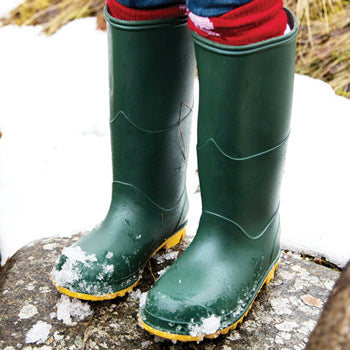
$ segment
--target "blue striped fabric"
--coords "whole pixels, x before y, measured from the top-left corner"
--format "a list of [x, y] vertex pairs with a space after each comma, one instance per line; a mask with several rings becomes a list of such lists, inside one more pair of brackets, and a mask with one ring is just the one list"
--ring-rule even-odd
[[[253, 0], [187, 0], [187, 6], [190, 11], [197, 15], [205, 17], [212, 17], [221, 15], [230, 11], [238, 7], [248, 3]], [[133, 8], [139, 8], [143, 9], [148, 8], [154, 8], [171, 5], [185, 3], [181, 0], [118, 0], [118, 2], [125, 6]]]

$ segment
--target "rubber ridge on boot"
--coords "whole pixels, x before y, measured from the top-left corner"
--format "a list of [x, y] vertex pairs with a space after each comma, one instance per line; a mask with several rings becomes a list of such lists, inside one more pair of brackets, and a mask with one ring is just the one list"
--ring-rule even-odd
[[193, 99], [194, 61], [194, 50], [191, 35], [186, 25], [187, 17], [146, 21], [123, 21], [111, 17], [105, 8], [109, 48], [110, 106], [110, 124], [113, 172], [112, 198], [108, 214], [101, 224], [88, 233], [72, 246], [64, 248], [57, 264], [52, 273], [55, 286], [63, 293], [78, 298], [90, 300], [102, 300], [122, 296], [133, 289], [139, 280], [145, 265], [157, 250], [170, 247], [180, 242], [185, 233], [188, 204], [186, 188], [186, 170], [188, 155]]
[[214, 338], [236, 327], [247, 314], [261, 288], [270, 281], [276, 270], [280, 253], [279, 193], [289, 132], [293, 85], [297, 23], [294, 14], [286, 9], [291, 30], [288, 34], [254, 44], [243, 46], [230, 46], [214, 43], [193, 33], [194, 38], [200, 88], [197, 155], [202, 202], [202, 214], [196, 236], [188, 248], [157, 282], [148, 294], [145, 303], [140, 306], [140, 324], [149, 332], [168, 339], [183, 341], [199, 341], [205, 338]]

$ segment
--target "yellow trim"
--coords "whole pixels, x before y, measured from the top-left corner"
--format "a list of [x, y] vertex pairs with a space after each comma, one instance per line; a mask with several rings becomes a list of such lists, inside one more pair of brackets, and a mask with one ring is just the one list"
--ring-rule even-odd
[[235, 329], [238, 325], [242, 323], [245, 318], [252, 307], [253, 304], [262, 287], [266, 284], [267, 285], [273, 278], [276, 271], [278, 267], [278, 260], [275, 265], [272, 267], [264, 281], [259, 289], [258, 293], [256, 295], [245, 313], [240, 319], [230, 326], [227, 327], [212, 334], [207, 334], [199, 336], [182, 335], [178, 334], [164, 332], [156, 329], [150, 326], [145, 323], [140, 319], [139, 320], [140, 325], [147, 331], [157, 336], [171, 340], [175, 340], [184, 342], [195, 341], [201, 341], [205, 338], [213, 339], [218, 337], [221, 334], [227, 334], [231, 330]]
[[138, 283], [140, 279], [138, 279], [134, 284], [127, 288], [123, 290], [114, 293], [95, 296], [95, 295], [84, 294], [84, 293], [73, 292], [63, 287], [57, 286], [55, 282], [53, 282], [54, 286], [62, 293], [72, 297], [84, 300], [96, 301], [107, 300], [112, 299], [116, 297], [123, 297], [126, 293], [131, 291]]
[[159, 250], [163, 248], [165, 249], [169, 249], [175, 246], [180, 243], [185, 236], [186, 234], [186, 227], [183, 228], [168, 239], [159, 247], [156, 250], [152, 255], [151, 257], [156, 254]]
[[[133, 288], [139, 283], [140, 277], [134, 284], [124, 289], [117, 292], [108, 294], [98, 295], [97, 296], [83, 293], [73, 292], [66, 288], [57, 285], [55, 281], [53, 281], [54, 286], [63, 294], [76, 298], [84, 300], [95, 301], [109, 300], [118, 297], [123, 297], [127, 293], [133, 290]], [[169, 238], [158, 247], [153, 253], [150, 258], [154, 256], [159, 250], [163, 248], [165, 249], [169, 249], [173, 247], [182, 241], [186, 234], [186, 226]]]

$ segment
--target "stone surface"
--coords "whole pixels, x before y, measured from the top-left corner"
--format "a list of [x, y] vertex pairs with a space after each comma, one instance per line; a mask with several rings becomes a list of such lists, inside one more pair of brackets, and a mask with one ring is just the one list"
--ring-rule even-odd
[[[49, 350], [131, 349], [187, 349], [228, 350], [233, 348], [238, 350], [257, 349], [287, 349], [300, 350], [304, 348], [309, 336], [317, 321], [323, 305], [327, 298], [339, 273], [308, 261], [302, 260], [299, 256], [284, 252], [281, 257], [280, 266], [275, 278], [268, 286], [264, 287], [257, 298], [251, 311], [241, 326], [227, 335], [211, 340], [205, 340], [200, 343], [172, 343], [150, 335], [138, 326], [137, 319], [138, 301], [140, 294], [149, 290], [154, 281], [177, 256], [177, 252], [181, 253], [189, 242], [185, 242], [170, 251], [162, 251], [152, 258], [144, 272], [142, 280], [132, 293], [122, 298], [101, 302], [80, 302], [73, 307], [85, 310], [85, 316], [62, 315], [62, 310], [58, 311], [63, 302], [69, 304], [51, 284], [50, 273], [60, 252], [64, 246], [72, 244], [78, 237], [69, 238], [57, 238], [38, 241], [19, 250], [6, 265], [0, 278], [0, 350], [33, 349]], [[88, 316], [90, 310], [93, 314]]]
[[350, 261], [342, 272], [333, 289], [323, 309], [320, 319], [310, 337], [306, 350], [330, 349], [337, 350], [350, 350]]

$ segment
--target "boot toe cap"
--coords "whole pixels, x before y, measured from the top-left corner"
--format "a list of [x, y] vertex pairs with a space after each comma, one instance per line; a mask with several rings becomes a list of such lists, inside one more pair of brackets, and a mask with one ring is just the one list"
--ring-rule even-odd
[[115, 267], [116, 266], [112, 256], [109, 256], [108, 253], [98, 257], [94, 254], [89, 255], [82, 251], [79, 246], [73, 246], [64, 249], [60, 257], [56, 266], [51, 273], [54, 283], [59, 290], [66, 294], [83, 299], [94, 299], [87, 296], [90, 296], [112, 298], [114, 294], [127, 288], [134, 284], [139, 279], [139, 273], [129, 274], [119, 274]]
[[141, 305], [141, 310], [140, 314], [141, 322], [146, 329], [152, 333], [170, 339], [185, 341], [199, 340], [205, 335], [210, 335], [216, 336], [215, 333], [222, 328], [221, 321], [221, 317], [216, 315], [205, 305], [200, 304], [182, 297], [173, 295], [169, 291], [166, 293], [152, 289], [148, 294], [145, 305]]

